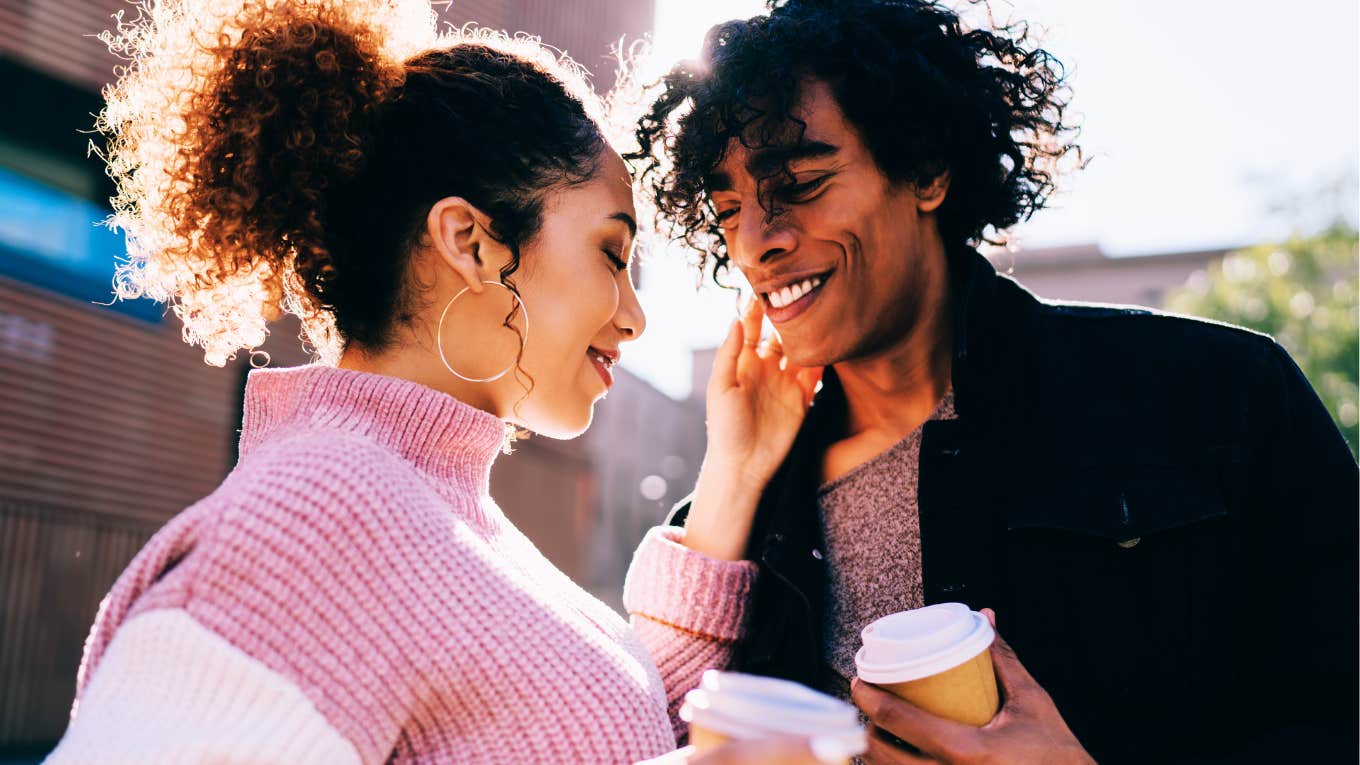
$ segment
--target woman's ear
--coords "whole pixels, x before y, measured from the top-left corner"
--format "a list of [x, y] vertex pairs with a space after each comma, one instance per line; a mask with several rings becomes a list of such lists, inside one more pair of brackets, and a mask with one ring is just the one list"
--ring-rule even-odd
[[431, 208], [427, 217], [427, 232], [439, 257], [463, 279], [469, 289], [479, 295], [484, 289], [483, 261], [479, 253], [483, 228], [477, 219], [482, 214], [465, 199], [458, 197], [446, 197], [436, 202]]
[[948, 171], [944, 171], [927, 184], [918, 187], [916, 191], [918, 212], [925, 213], [934, 213], [942, 204], [946, 197], [950, 182], [950, 175]]

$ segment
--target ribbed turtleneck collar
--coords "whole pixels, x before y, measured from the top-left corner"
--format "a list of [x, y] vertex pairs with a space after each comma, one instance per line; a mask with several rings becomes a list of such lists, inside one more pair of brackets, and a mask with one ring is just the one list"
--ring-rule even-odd
[[276, 432], [298, 426], [322, 427], [360, 434], [390, 449], [436, 481], [481, 496], [487, 492], [491, 467], [503, 444], [506, 431], [502, 420], [444, 393], [407, 380], [318, 364], [295, 367], [251, 370], [246, 384], [240, 454], [243, 459]]

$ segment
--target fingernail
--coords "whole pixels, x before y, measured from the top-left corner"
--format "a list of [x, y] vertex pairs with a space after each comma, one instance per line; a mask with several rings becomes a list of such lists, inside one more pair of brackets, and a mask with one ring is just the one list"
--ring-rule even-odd
[[829, 736], [818, 736], [809, 740], [809, 746], [814, 756], [818, 761], [827, 765], [845, 765], [853, 756], [863, 753], [866, 747], [855, 746], [841, 737]]

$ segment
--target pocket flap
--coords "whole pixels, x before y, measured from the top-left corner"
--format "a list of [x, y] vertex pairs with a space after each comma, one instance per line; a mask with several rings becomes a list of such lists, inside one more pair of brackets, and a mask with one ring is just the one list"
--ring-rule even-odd
[[1124, 542], [1213, 518], [1225, 516], [1228, 511], [1216, 481], [1179, 470], [1144, 470], [1137, 473], [1115, 474], [1074, 474], [1069, 471], [1062, 475], [1016, 487], [1011, 505], [1005, 511], [1008, 530], [1040, 528], [1058, 530]]

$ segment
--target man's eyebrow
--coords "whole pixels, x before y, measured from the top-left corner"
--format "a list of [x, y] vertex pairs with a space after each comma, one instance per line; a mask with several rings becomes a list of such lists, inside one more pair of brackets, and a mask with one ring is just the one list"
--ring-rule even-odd
[[789, 146], [763, 148], [753, 152], [747, 162], [746, 170], [755, 178], [765, 178], [775, 173], [789, 163], [833, 155], [839, 151], [839, 147], [822, 141], [805, 141]]
[[[759, 179], [769, 177], [789, 163], [833, 155], [839, 151], [839, 147], [822, 141], [806, 141], [788, 146], [777, 146], [760, 149], [752, 153], [746, 164], [746, 170], [751, 176]], [[705, 188], [709, 193], [732, 190], [734, 186], [730, 174], [721, 170], [714, 170], [705, 177]]]
[[633, 216], [623, 211], [619, 211], [612, 214], [606, 219], [620, 221], [626, 224], [629, 230], [630, 238], [635, 238], [637, 233], [637, 223]]

